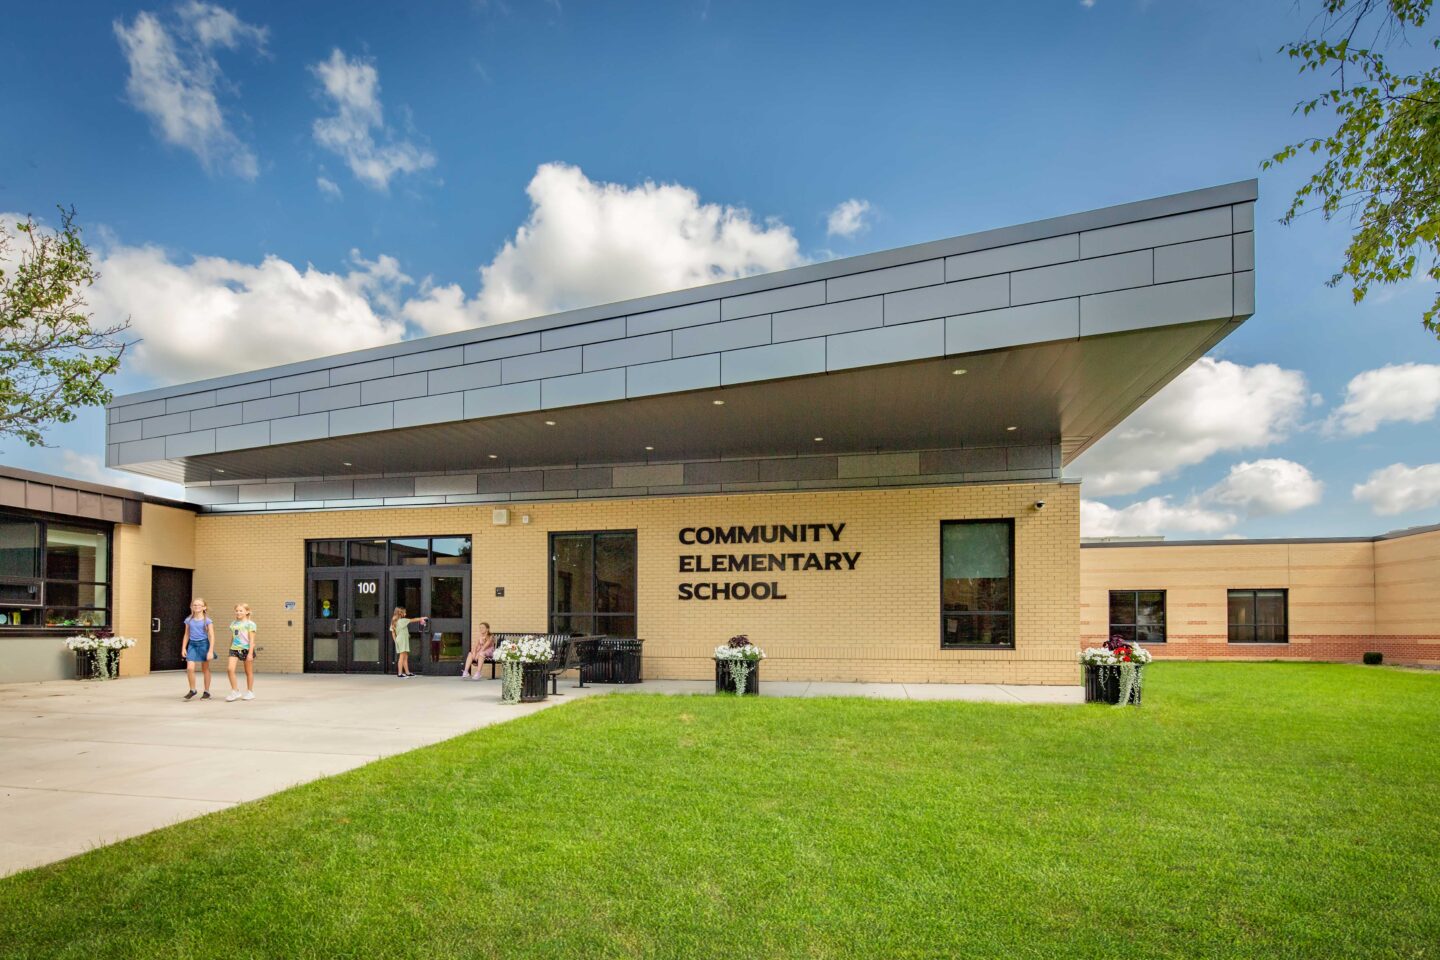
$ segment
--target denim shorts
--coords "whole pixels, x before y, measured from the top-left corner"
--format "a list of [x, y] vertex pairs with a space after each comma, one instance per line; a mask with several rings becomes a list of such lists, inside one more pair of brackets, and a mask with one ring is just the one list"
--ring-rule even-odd
[[208, 642], [203, 641], [198, 643], [192, 641], [187, 644], [185, 659], [189, 662], [200, 663], [208, 660]]

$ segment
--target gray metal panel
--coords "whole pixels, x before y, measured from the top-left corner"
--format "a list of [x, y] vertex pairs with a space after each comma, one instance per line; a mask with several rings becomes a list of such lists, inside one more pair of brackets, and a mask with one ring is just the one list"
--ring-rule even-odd
[[242, 404], [237, 403], [193, 411], [191, 412], [191, 425], [193, 429], [202, 429], [218, 427], [231, 426], [241, 423], [243, 416]]
[[1005, 447], [976, 447], [952, 450], [925, 451], [920, 454], [920, 471], [924, 474], [948, 474], [997, 472], [1006, 469]]
[[161, 437], [173, 434], [187, 432], [191, 430], [190, 412], [183, 412], [156, 417], [152, 417], [141, 421], [143, 438]]
[[464, 418], [464, 407], [463, 392], [458, 392], [396, 401], [394, 405], [394, 427], [398, 429], [426, 424], [460, 420]]
[[466, 418], [470, 419], [539, 410], [541, 401], [540, 381], [531, 381], [523, 383], [506, 385], [466, 391], [464, 395], [464, 413]]
[[1081, 297], [1080, 320], [1081, 336], [1087, 336], [1148, 327], [1232, 317], [1232, 277], [1225, 275]]
[[360, 405], [361, 399], [360, 384], [356, 383], [312, 391], [299, 394], [299, 413], [310, 413]]
[[647, 363], [671, 358], [672, 334], [668, 331], [657, 333], [583, 347], [583, 368], [587, 371], [620, 367], [629, 364]]
[[837, 458], [832, 456], [813, 456], [762, 460], [758, 462], [758, 480], [763, 481], [835, 479], [838, 475], [838, 467]]
[[1058, 472], [1058, 467], [1054, 461], [1054, 448], [1049, 445], [1018, 445], [1005, 448], [1007, 470], [1054, 470]]
[[920, 473], [919, 454], [915, 452], [843, 456], [837, 457], [837, 476], [841, 479], [869, 477], [911, 476]]
[[940, 283], [945, 281], [945, 268], [943, 259], [935, 259], [835, 278], [826, 281], [827, 302], [836, 302]]
[[198, 393], [194, 393], [168, 398], [166, 402], [166, 413], [172, 413], [183, 412], [198, 409], [211, 407], [215, 405], [215, 391], [205, 391]]
[[1072, 298], [961, 316], [946, 319], [945, 354], [969, 353], [1025, 344], [1078, 338], [1080, 330], [1079, 299]]
[[271, 424], [270, 442], [276, 444], [291, 443], [323, 438], [329, 436], [329, 415], [326, 411], [274, 420]]
[[366, 381], [361, 384], [361, 404], [370, 404], [425, 396], [428, 392], [428, 373], [421, 371], [382, 379]]
[[[551, 378], [541, 381], [541, 406], [545, 409], [552, 409], [618, 400], [625, 398], [626, 382], [625, 369], [606, 370]], [[576, 348], [576, 364], [578, 368], [578, 348]]]
[[771, 320], [769, 314], [673, 331], [673, 355], [678, 358], [766, 344], [770, 342]]
[[667, 309], [627, 316], [627, 334], [632, 337], [650, 333], [713, 322], [720, 321], [720, 304], [718, 299], [714, 299]]
[[758, 481], [758, 462], [754, 460], [694, 462], [684, 464], [685, 484], [716, 484]]
[[945, 355], [945, 320], [935, 319], [908, 324], [836, 335], [827, 338], [827, 370], [837, 370]]
[[1016, 305], [1147, 285], [1153, 282], [1153, 254], [1149, 249], [1135, 252], [1032, 269], [1011, 274], [1011, 304]]
[[271, 381], [267, 379], [216, 390], [216, 405], [220, 406], [232, 403], [239, 403], [250, 400], [268, 397], [270, 393]]
[[883, 326], [883, 298], [879, 296], [866, 298], [772, 314], [772, 338], [775, 343]]
[[165, 458], [176, 458], [215, 453], [215, 430], [203, 430], [194, 432], [169, 436], [165, 438]]
[[144, 421], [140, 420], [121, 422], [107, 425], [106, 438], [108, 443], [115, 444], [142, 439], [142, 430]]
[[330, 437], [393, 429], [393, 403], [382, 403], [373, 405], [345, 408], [331, 411], [329, 415]]
[[543, 490], [545, 486], [544, 472], [539, 470], [520, 471], [478, 474], [477, 479], [477, 493], [483, 494], [490, 493], [531, 491]]
[[608, 319], [545, 331], [541, 335], [542, 349], [551, 350], [626, 337], [626, 319], [623, 315]]
[[469, 364], [447, 369], [432, 371], [428, 376], [428, 393], [433, 394], [448, 393], [457, 390], [465, 390], [498, 385], [501, 381], [501, 361], [495, 360]]
[[1079, 234], [1061, 236], [1005, 246], [946, 258], [945, 277], [948, 282], [989, 275], [998, 274], [1075, 260], [1079, 257]]
[[248, 401], [243, 404], [243, 422], [251, 422], [295, 416], [300, 413], [299, 395], [295, 394], [284, 395]]
[[581, 488], [595, 488], [612, 486], [612, 467], [587, 467], [585, 468], [569, 468], [544, 470], [544, 489], [548, 491], [565, 490], [577, 490]]
[[354, 481], [354, 496], [370, 498], [379, 497], [407, 497], [415, 495], [414, 478], [388, 478], [386, 479], [358, 479]]
[[511, 383], [581, 373], [582, 354], [580, 346], [563, 349], [502, 359], [502, 382]]
[[824, 372], [826, 368], [826, 345], [823, 337], [726, 352], [721, 356], [721, 382], [726, 385], [801, 376]]
[[720, 360], [718, 353], [627, 367], [622, 373], [627, 378], [626, 395], [631, 398], [720, 386]]
[[826, 303], [825, 281], [814, 281], [741, 296], [725, 298], [721, 303], [721, 320], [729, 320], [749, 316], [801, 308]]
[[680, 463], [669, 463], [613, 468], [613, 483], [618, 487], [647, 487], [665, 485], [679, 485], [684, 483], [684, 466]]
[[999, 275], [970, 280], [948, 283], [884, 295], [884, 321], [887, 326], [1009, 306], [1009, 276]]
[[277, 395], [287, 393], [295, 393], [324, 388], [329, 385], [329, 370], [320, 370], [307, 373], [275, 379], [271, 383], [271, 395]]
[[1235, 271], [1254, 271], [1255, 263], [1254, 234], [1250, 232], [1237, 234], [1232, 236], [1233, 248], [1233, 263]]
[[1230, 273], [1232, 269], [1232, 239], [1229, 235], [1157, 248], [1154, 252], [1155, 283], [1161, 283]]
[[208, 505], [227, 503], [235, 503], [238, 499], [238, 487], [234, 485], [222, 486], [190, 486], [185, 489], [185, 499], [189, 502], [197, 504]]
[[301, 500], [325, 500], [348, 499], [354, 497], [354, 482], [349, 480], [318, 482], [298, 482], [295, 486], [294, 495]]
[[392, 357], [368, 362], [337, 367], [330, 371], [330, 385], [335, 386], [392, 376], [394, 372], [394, 362]]
[[1229, 207], [1216, 207], [1209, 209], [1084, 232], [1081, 235], [1081, 256], [1087, 258], [1229, 234], [1233, 231]]
[[1251, 316], [1255, 311], [1255, 275], [1253, 271], [1235, 273], [1233, 277], [1233, 316], [1239, 318]]
[[464, 347], [459, 345], [442, 349], [395, 357], [394, 374], [399, 375], [420, 371], [426, 371], [458, 366], [464, 362]]
[[238, 501], [243, 502], [277, 502], [294, 501], [295, 483], [262, 483], [260, 484], [241, 484], [238, 489]]
[[477, 477], [473, 474], [415, 477], [415, 494], [423, 496], [462, 495], [476, 494], [477, 489]]
[[1232, 228], [1233, 232], [1254, 231], [1254, 215], [1255, 203], [1251, 201], [1233, 205], [1231, 209], [1232, 213]]
[[541, 350], [541, 335], [537, 333], [528, 333], [495, 340], [490, 340], [464, 345], [464, 363], [472, 363], [521, 355]]
[[270, 441], [270, 425], [268, 421], [231, 426], [221, 427], [216, 430], [216, 451], [236, 450], [268, 445]]
[[133, 404], [119, 408], [118, 422], [123, 422], [150, 417], [161, 416], [166, 413], [166, 400], [161, 399], [142, 403]]

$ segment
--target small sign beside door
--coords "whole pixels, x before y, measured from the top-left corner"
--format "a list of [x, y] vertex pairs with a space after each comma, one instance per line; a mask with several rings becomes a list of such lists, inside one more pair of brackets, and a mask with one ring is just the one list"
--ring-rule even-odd
[[297, 607], [297, 602], [293, 600], [284, 601], [284, 611], [294, 611]]

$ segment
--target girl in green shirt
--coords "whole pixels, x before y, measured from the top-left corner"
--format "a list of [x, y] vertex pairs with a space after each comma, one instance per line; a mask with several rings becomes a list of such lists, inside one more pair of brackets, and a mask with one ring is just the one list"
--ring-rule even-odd
[[[232, 690], [226, 699], [228, 703], [239, 699], [254, 700], [254, 662], [256, 651], [256, 637], [257, 627], [251, 616], [249, 604], [241, 603], [235, 606], [235, 619], [230, 623], [231, 637], [227, 671]], [[243, 664], [247, 688], [243, 696], [240, 692], [236, 676], [237, 665]]]
[[397, 656], [397, 677], [406, 678], [415, 676], [409, 670], [409, 646], [410, 638], [409, 627], [412, 622], [425, 623], [428, 618], [417, 618], [413, 620], [408, 618], [406, 608], [397, 606], [393, 611], [390, 623], [390, 632]]

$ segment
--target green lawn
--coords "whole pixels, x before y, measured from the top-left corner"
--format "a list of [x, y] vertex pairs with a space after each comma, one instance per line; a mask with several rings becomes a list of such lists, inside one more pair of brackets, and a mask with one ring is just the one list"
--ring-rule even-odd
[[1157, 663], [1151, 670], [1142, 710], [1011, 705], [616, 695], [580, 701], [0, 881], [0, 956], [11, 957], [943, 957], [1440, 957], [1440, 674], [1334, 665]]

